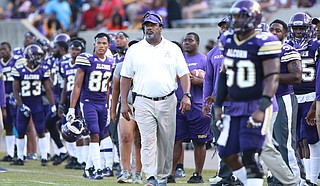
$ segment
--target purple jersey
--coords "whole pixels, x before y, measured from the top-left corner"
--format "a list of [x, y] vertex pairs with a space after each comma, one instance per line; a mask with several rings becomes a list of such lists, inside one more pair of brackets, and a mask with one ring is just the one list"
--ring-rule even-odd
[[120, 57], [118, 53], [116, 53], [115, 55], [114, 53], [113, 59], [114, 57], [115, 64], [117, 64], [124, 61], [124, 59], [125, 55], [124, 55]]
[[[317, 56], [320, 43], [315, 39], [308, 41], [308, 46], [307, 48], [303, 50], [299, 50], [300, 56], [301, 54], [302, 66], [302, 80], [300, 85], [295, 85], [293, 86], [295, 94], [299, 95], [308, 93], [315, 92], [316, 76], [316, 66], [319, 60], [318, 56]], [[289, 45], [293, 46], [293, 44], [291, 41], [287, 41]]]
[[[300, 53], [299, 55], [298, 51], [291, 46], [287, 44], [284, 44], [282, 48], [282, 51], [280, 57], [280, 72], [281, 74], [285, 74], [289, 73], [288, 68], [288, 63], [289, 63], [296, 60], [301, 60]], [[293, 93], [293, 85], [291, 85], [279, 83], [279, 85], [276, 93], [276, 97], [278, 97], [283, 96], [288, 94]]]
[[5, 91], [5, 86], [4, 81], [2, 77], [4, 77], [2, 73], [2, 68], [0, 64], [0, 106], [2, 107], [6, 106], [6, 102]]
[[223, 63], [226, 69], [227, 79], [228, 92], [232, 100], [237, 101], [244, 101], [260, 99], [262, 95], [263, 85], [263, 79], [265, 75], [263, 73], [262, 62], [269, 59], [278, 58], [281, 51], [281, 43], [276, 36], [270, 33], [266, 32], [258, 32], [253, 35], [245, 40], [239, 41], [232, 31], [227, 31], [221, 36], [219, 44], [220, 49], [224, 56]]
[[94, 102], [106, 104], [109, 79], [112, 74], [114, 59], [107, 56], [103, 59], [91, 54], [87, 53], [83, 53], [78, 55], [76, 59], [76, 63], [77, 67], [82, 69], [85, 72], [80, 99], [81, 102], [87, 102], [92, 101]]
[[20, 82], [21, 89], [20, 90], [20, 95], [24, 104], [33, 104], [42, 103], [41, 90], [41, 88], [43, 81], [48, 80], [50, 77], [50, 71], [45, 69], [41, 66], [36, 67], [35, 69], [31, 69], [29, 68], [25, 65], [18, 65], [20, 66], [15, 66], [12, 70], [12, 75], [15, 80], [19, 80]]
[[13, 92], [13, 88], [12, 90], [13, 84], [13, 80], [14, 80], [11, 74], [12, 68], [16, 65], [16, 61], [20, 59], [22, 59], [15, 56], [13, 56], [6, 62], [3, 61], [3, 59], [0, 59], [0, 65], [2, 68], [3, 75], [3, 79], [5, 84], [5, 90], [6, 94], [9, 94]]
[[[195, 69], [200, 69], [205, 70], [206, 66], [207, 57], [203, 54], [198, 52], [199, 53], [194, 56], [188, 56], [185, 52], [184, 55], [185, 59], [189, 69], [189, 71], [191, 71]], [[192, 96], [192, 103], [195, 104], [195, 108], [202, 110], [202, 106], [203, 100], [202, 96], [203, 92], [203, 87], [198, 85], [195, 85], [191, 84], [190, 92]], [[179, 103], [182, 100], [183, 96], [183, 91], [179, 80], [177, 89], [175, 92]]]
[[60, 98], [61, 92], [63, 88], [64, 84], [62, 75], [61, 74], [61, 64], [63, 61], [67, 61], [67, 60], [71, 59], [71, 55], [69, 54], [65, 54], [65, 55], [60, 58], [62, 59], [56, 60], [54, 65], [55, 67], [55, 71], [53, 83], [53, 93], [56, 101]]
[[74, 86], [75, 76], [77, 69], [76, 64], [71, 64], [72, 58], [69, 58], [68, 60], [61, 62], [61, 73], [62, 77], [66, 79], [67, 81], [66, 87], [67, 97], [70, 97], [72, 91]]

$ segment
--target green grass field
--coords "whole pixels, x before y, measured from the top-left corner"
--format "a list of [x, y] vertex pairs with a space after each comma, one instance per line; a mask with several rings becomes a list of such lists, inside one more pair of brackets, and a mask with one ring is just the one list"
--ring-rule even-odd
[[[124, 185], [116, 183], [116, 176], [112, 177], [105, 178], [102, 180], [91, 180], [83, 178], [82, 175], [83, 171], [77, 170], [64, 169], [65, 163], [57, 166], [53, 166], [51, 161], [49, 165], [45, 167], [40, 166], [40, 161], [30, 160], [26, 162], [24, 166], [13, 166], [6, 162], [0, 162], [0, 166], [2, 166], [8, 169], [8, 172], [4, 173], [0, 173], [0, 186], [15, 185], [31, 186], [46, 185], [57, 185], [62, 186], [71, 185], [75, 186], [88, 185], [102, 185], [107, 186], [120, 185]], [[182, 179], [176, 179], [177, 183], [175, 184], [170, 184], [170, 186], [187, 185], [187, 181], [192, 174], [192, 170], [187, 168], [187, 176]], [[198, 185], [209, 185], [208, 178], [214, 176], [216, 171], [211, 171], [205, 170], [203, 173], [205, 184], [195, 184]], [[0, 157], [3, 157], [3, 153], [1, 153]]]

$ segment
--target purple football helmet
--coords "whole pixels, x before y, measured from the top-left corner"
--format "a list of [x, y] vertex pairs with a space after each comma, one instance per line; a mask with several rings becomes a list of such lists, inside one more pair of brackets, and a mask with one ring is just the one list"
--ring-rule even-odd
[[51, 49], [51, 46], [48, 40], [46, 39], [42, 39], [39, 38], [36, 40], [36, 44], [40, 46], [45, 53], [49, 53]]
[[262, 16], [261, 8], [258, 2], [257, 2], [253, 0], [238, 0], [231, 7], [229, 12], [231, 16], [231, 22], [230, 26], [234, 31], [236, 34], [245, 33], [250, 30], [254, 30], [261, 22]]
[[42, 63], [44, 59], [45, 55], [43, 49], [42, 51], [41, 47], [35, 44], [33, 44], [28, 46], [27, 46], [24, 51], [24, 55], [28, 62], [32, 62], [34, 65], [38, 65]]
[[56, 35], [54, 39], [54, 43], [59, 42], [64, 42], [68, 44], [69, 45], [70, 44], [70, 40], [71, 40], [69, 35], [65, 34], [66, 33], [63, 33]]
[[62, 137], [68, 142], [75, 142], [81, 138], [85, 129], [83, 120], [79, 119], [75, 119], [74, 121], [65, 123], [65, 124], [61, 126]]
[[291, 17], [289, 21], [288, 28], [288, 39], [292, 41], [294, 44], [294, 46], [292, 46], [298, 50], [302, 50], [306, 48], [308, 44], [308, 41], [314, 37], [315, 35], [315, 29], [313, 25], [312, 24], [312, 18], [307, 14], [303, 12], [298, 12]]

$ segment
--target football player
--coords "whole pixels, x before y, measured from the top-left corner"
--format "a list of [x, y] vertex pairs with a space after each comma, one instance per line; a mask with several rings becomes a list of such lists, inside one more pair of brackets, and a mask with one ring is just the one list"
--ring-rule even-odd
[[202, 92], [203, 78], [201, 78], [192, 73], [195, 69], [196, 70], [200, 69], [205, 70], [207, 58], [204, 54], [200, 53], [199, 50], [200, 39], [198, 33], [190, 32], [185, 35], [183, 40], [184, 56], [188, 66], [190, 72], [190, 79], [191, 85], [190, 94], [185, 96], [190, 97], [193, 103], [189, 112], [185, 113], [179, 112], [179, 103], [185, 95], [184, 94], [179, 81], [178, 88], [175, 92], [178, 100], [176, 116], [176, 133], [174, 149], [173, 154], [173, 165], [171, 175], [169, 178], [170, 182], [174, 182], [174, 172], [182, 150], [182, 142], [191, 140], [194, 146], [195, 162], [195, 171], [187, 182], [190, 183], [203, 183], [202, 175], [202, 171], [206, 154], [206, 142], [212, 141], [212, 135], [210, 131], [210, 118], [205, 118], [202, 114]]
[[[54, 59], [53, 68], [55, 69], [51, 70], [55, 73], [51, 76], [53, 79], [52, 83], [53, 85], [53, 91], [55, 103], [59, 103], [61, 93], [63, 86], [63, 79], [61, 76], [61, 62], [69, 59], [72, 57], [68, 53], [69, 43], [70, 45], [70, 39], [69, 35], [65, 34], [58, 34], [54, 39], [53, 43], [54, 43], [53, 51], [52, 55]], [[60, 119], [58, 115], [53, 115], [47, 114], [46, 119], [46, 127], [50, 133], [51, 137], [57, 146], [57, 149], [54, 150], [55, 154], [53, 158], [53, 165], [58, 165], [68, 158], [70, 153], [72, 153], [71, 149], [76, 146], [66, 142], [67, 150], [64, 146], [60, 138], [60, 134], [58, 130], [57, 123]], [[47, 60], [52, 59], [51, 57]], [[68, 148], [69, 153], [67, 151]]]
[[41, 87], [43, 83], [45, 89], [51, 106], [50, 109], [51, 115], [56, 114], [56, 108], [51, 87], [50, 76], [49, 70], [44, 69], [41, 65], [44, 59], [44, 53], [42, 49], [37, 45], [32, 44], [25, 49], [24, 53], [27, 63], [22, 65], [16, 66], [12, 69], [12, 76], [14, 77], [13, 88], [14, 97], [16, 98], [17, 102], [17, 122], [16, 126], [18, 134], [17, 145], [17, 153], [18, 157], [11, 165], [24, 165], [24, 159], [23, 155], [25, 146], [25, 136], [26, 132], [31, 116], [36, 130], [39, 138], [39, 143], [41, 155], [41, 166], [47, 166], [47, 161], [46, 142], [44, 133], [45, 131], [45, 118], [43, 104], [41, 94]]
[[[104, 33], [98, 33], [94, 38], [94, 54], [84, 53], [80, 54], [76, 59], [77, 71], [76, 70], [75, 83], [70, 98], [70, 106], [66, 118], [69, 122], [75, 119], [75, 108], [79, 98], [80, 97], [81, 108], [87, 127], [90, 132], [90, 139], [88, 161], [87, 159], [86, 166], [85, 175], [92, 179], [103, 179], [101, 167], [99, 142], [104, 138], [104, 130], [106, 125], [107, 115], [107, 96], [109, 87], [109, 83], [112, 72], [112, 66], [114, 62], [113, 58], [108, 57], [105, 54], [109, 46], [110, 37]], [[93, 173], [93, 167], [95, 170]], [[112, 145], [111, 139], [110, 141]]]
[[[301, 56], [302, 64], [302, 80], [300, 85], [295, 85], [293, 88], [299, 104], [298, 108], [297, 127], [297, 139], [301, 149], [302, 149], [302, 157], [305, 158], [304, 163], [305, 163], [306, 179], [311, 181], [313, 185], [317, 183], [318, 170], [320, 165], [319, 163], [320, 157], [319, 149], [320, 149], [318, 132], [315, 125], [308, 125], [306, 120], [307, 114], [310, 109], [313, 102], [316, 98], [316, 72], [319, 61], [319, 41], [316, 39], [314, 27], [311, 22], [312, 20], [308, 14], [302, 12], [298, 12], [291, 17], [288, 25], [289, 29], [288, 38], [288, 44], [298, 50]], [[303, 172], [303, 169], [299, 170]]]
[[[295, 154], [296, 152], [296, 124], [298, 108], [298, 103], [293, 91], [293, 85], [299, 85], [301, 82], [302, 74], [301, 57], [297, 50], [287, 44], [283, 44], [280, 59], [280, 63], [279, 86], [276, 93], [276, 98], [278, 105], [278, 113], [274, 125], [273, 133], [283, 160], [290, 168], [290, 172], [284, 170], [279, 162], [275, 169], [277, 173], [274, 177], [272, 181], [275, 184], [280, 184], [279, 181], [283, 184], [288, 185], [293, 185], [297, 183], [297, 178], [299, 178], [300, 173]], [[276, 18], [270, 25], [269, 31], [273, 34], [278, 37], [279, 40], [283, 42], [287, 36], [288, 27], [286, 23]], [[279, 158], [275, 159], [269, 154], [264, 155], [264, 152], [262, 155], [264, 162], [272, 162], [273, 166], [275, 161], [279, 161]], [[288, 157], [289, 153], [293, 155], [292, 157]], [[293, 172], [294, 177], [290, 176]]]
[[[221, 36], [219, 43], [220, 49], [224, 57], [223, 60], [222, 71], [219, 77], [218, 84], [217, 95], [215, 105], [215, 118], [218, 124], [222, 129], [218, 142], [219, 155], [230, 167], [237, 178], [245, 185], [263, 185], [263, 170], [257, 158], [261, 152], [265, 136], [272, 114], [272, 103], [271, 99], [275, 94], [278, 84], [279, 72], [280, 66], [279, 59], [279, 55], [281, 51], [281, 42], [273, 34], [266, 32], [256, 32], [255, 29], [260, 23], [262, 17], [260, 4], [253, 0], [239, 0], [234, 3], [230, 9], [231, 20], [230, 29]], [[230, 117], [223, 117], [222, 112], [222, 105], [228, 94], [231, 101], [229, 113]], [[239, 158], [239, 153], [241, 153], [242, 159]]]
[[[70, 95], [74, 85], [75, 76], [77, 68], [75, 64], [76, 57], [81, 53], [85, 52], [85, 41], [81, 38], [74, 38], [70, 44], [70, 48], [71, 58], [66, 58], [61, 61], [61, 74], [64, 80], [64, 87], [61, 93], [58, 112], [59, 117], [63, 119], [63, 115], [67, 110], [69, 106]], [[64, 167], [66, 168], [85, 169], [85, 162], [87, 158], [88, 150], [88, 139], [87, 137], [82, 140], [76, 141], [76, 145], [74, 151], [74, 156], [71, 156], [69, 163]], [[76, 115], [79, 119], [81, 117], [79, 104], [77, 104], [76, 109]], [[84, 145], [85, 141], [87, 142], [87, 145]]]
[[14, 153], [15, 137], [13, 132], [14, 122], [15, 124], [16, 111], [15, 106], [16, 108], [16, 102], [13, 95], [13, 80], [14, 80], [11, 74], [11, 70], [15, 65], [16, 60], [14, 58], [11, 53], [11, 45], [7, 42], [2, 42], [0, 45], [0, 50], [2, 58], [0, 60], [1, 60], [0, 65], [2, 68], [2, 78], [5, 84], [5, 88], [6, 106], [4, 112], [6, 112], [7, 117], [4, 120], [4, 128], [6, 132], [6, 136], [5, 137], [7, 154], [1, 161], [9, 162], [13, 161]]

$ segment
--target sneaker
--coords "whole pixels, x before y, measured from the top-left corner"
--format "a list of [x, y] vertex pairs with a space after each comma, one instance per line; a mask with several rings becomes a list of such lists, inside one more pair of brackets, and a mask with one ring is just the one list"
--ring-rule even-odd
[[226, 178], [224, 178], [220, 181], [216, 183], [212, 184], [209, 185], [211, 186], [230, 186], [228, 185], [233, 186], [243, 186], [243, 185], [240, 180], [236, 179], [233, 175], [232, 177]]
[[0, 166], [0, 172], [7, 172], [7, 169], [3, 167]]
[[49, 153], [47, 153], [47, 160], [50, 160], [51, 158], [51, 154]]
[[102, 175], [105, 177], [113, 177], [114, 175], [112, 170], [108, 167], [106, 169], [105, 167], [102, 171]]
[[185, 171], [181, 168], [177, 168], [179, 169], [175, 170], [174, 175], [175, 178], [184, 178], [186, 175]]
[[75, 164], [77, 161], [78, 160], [74, 157], [71, 157], [68, 162], [65, 166], [65, 169], [73, 169]]
[[175, 176], [171, 175], [170, 174], [167, 178], [167, 183], [176, 183], [175, 178]]
[[114, 164], [113, 162], [112, 170], [115, 171], [120, 172], [121, 170], [121, 168], [120, 163], [116, 162]]
[[154, 176], [152, 176], [148, 178], [146, 184], [143, 186], [157, 186], [158, 184], [158, 183]]
[[94, 177], [94, 168], [92, 167], [88, 168], [90, 169], [85, 169], [83, 175], [84, 179], [85, 178], [93, 179]]
[[142, 177], [140, 173], [136, 172], [133, 178], [133, 183], [136, 184], [143, 184]]
[[64, 153], [60, 153], [60, 155], [59, 155], [62, 162], [69, 158], [69, 156], [68, 152]]
[[38, 157], [36, 153], [31, 153], [27, 155], [27, 160], [38, 160]]
[[101, 169], [99, 169], [95, 172], [94, 177], [95, 180], [99, 180], [103, 179], [103, 173]]
[[41, 166], [48, 166], [48, 160], [44, 159], [41, 159]]
[[24, 161], [18, 158], [19, 159], [14, 160], [11, 164], [10, 162], [10, 165], [18, 165], [21, 166], [19, 165], [23, 166], [24, 165]]
[[120, 175], [117, 180], [117, 183], [132, 183], [132, 181], [131, 174], [126, 170], [122, 170]]
[[193, 173], [193, 176], [186, 182], [189, 183], [204, 183], [203, 178], [202, 180], [202, 176], [198, 176], [200, 175], [197, 173]]
[[6, 162], [12, 162], [13, 161], [13, 157], [9, 156], [11, 155], [8, 155], [4, 156], [1, 160], [1, 161]]
[[85, 167], [85, 163], [80, 164], [79, 162], [76, 162], [74, 166], [74, 169], [83, 170]]
[[222, 180], [223, 178], [220, 177], [217, 175], [213, 177], [208, 179], [208, 181], [212, 183], [216, 183]]

